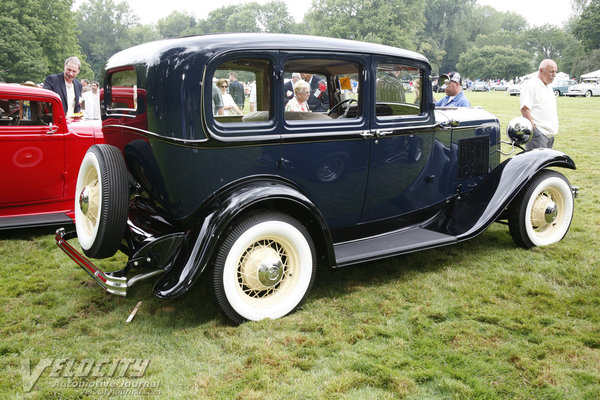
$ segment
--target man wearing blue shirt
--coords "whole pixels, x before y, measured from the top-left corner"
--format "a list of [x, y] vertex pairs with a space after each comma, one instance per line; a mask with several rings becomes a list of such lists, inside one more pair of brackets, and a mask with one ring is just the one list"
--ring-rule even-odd
[[446, 96], [434, 103], [436, 107], [471, 107], [470, 103], [462, 91], [461, 75], [457, 72], [451, 72], [448, 74], [440, 77], [440, 81], [444, 84]]

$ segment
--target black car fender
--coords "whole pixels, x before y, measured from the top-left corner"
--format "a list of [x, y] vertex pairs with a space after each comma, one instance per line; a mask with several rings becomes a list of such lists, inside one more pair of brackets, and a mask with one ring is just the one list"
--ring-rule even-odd
[[309, 218], [312, 222], [309, 229], [312, 233], [321, 236], [314, 240], [324, 246], [323, 251], [329, 259], [334, 256], [333, 245], [329, 230], [321, 214], [313, 203], [298, 189], [289, 185], [285, 182], [273, 179], [255, 179], [249, 182], [242, 183], [213, 198], [203, 209], [207, 210], [199, 218], [198, 226], [188, 233], [188, 248], [184, 255], [158, 280], [154, 288], [155, 295], [160, 298], [174, 298], [186, 292], [195, 282], [209, 264], [218, 246], [220, 238], [236, 217], [250, 210], [267, 208], [279, 210], [291, 214], [306, 224]]
[[499, 218], [503, 211], [518, 194], [523, 187], [541, 170], [548, 167], [562, 167], [576, 170], [575, 162], [567, 155], [559, 151], [551, 149], [535, 149], [520, 153], [506, 160], [492, 171], [473, 191], [450, 202], [447, 208], [426, 226], [426, 228], [457, 237], [458, 242], [469, 239], [482, 232], [492, 223]]

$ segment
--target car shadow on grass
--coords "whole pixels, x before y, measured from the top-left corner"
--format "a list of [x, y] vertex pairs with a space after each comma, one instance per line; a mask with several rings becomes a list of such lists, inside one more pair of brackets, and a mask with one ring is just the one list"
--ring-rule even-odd
[[[407, 282], [422, 274], [436, 273], [457, 261], [463, 254], [468, 253], [471, 257], [491, 251], [514, 251], [518, 248], [511, 239], [505, 227], [488, 230], [478, 237], [462, 243], [359, 264], [332, 270], [323, 266], [319, 266], [315, 282], [308, 301], [326, 298], [340, 298], [356, 291], [359, 287], [375, 289], [395, 281]], [[156, 281], [152, 279], [142, 281], [130, 289], [127, 297], [123, 298], [107, 293], [90, 278], [73, 263], [74, 268], [86, 287], [84, 293], [90, 293], [80, 301], [89, 301], [92, 308], [102, 307], [104, 311], [119, 314], [118, 320], [125, 321], [137, 304], [142, 302], [131, 324], [156, 329], [164, 333], [207, 325], [215, 325], [231, 326], [230, 322], [220, 313], [210, 293], [207, 273], [203, 274], [187, 293], [175, 299], [160, 299], [154, 296], [153, 288]], [[42, 228], [29, 228], [0, 232], [0, 240], [21, 240], [25, 241], [44, 239], [52, 240], [57, 227], [44, 227]], [[89, 318], [93, 318], [94, 313], [89, 313]]]
[[491, 229], [470, 240], [456, 244], [383, 259], [344, 267], [338, 269], [320, 268], [317, 277], [311, 296], [315, 298], [339, 297], [352, 291], [359, 281], [361, 287], [368, 286], [373, 288], [386, 285], [393, 281], [404, 281], [412, 279], [420, 274], [435, 273], [460, 260], [463, 255], [468, 253], [470, 257], [487, 254], [491, 251], [516, 251], [520, 248], [512, 240], [507, 228], [499, 224], [494, 224], [495, 229]]
[[33, 240], [45, 236], [53, 236], [58, 228], [64, 227], [66, 231], [70, 231], [75, 229], [75, 225], [71, 224], [67, 225], [62, 224], [54, 226], [32, 227], [20, 228], [12, 229], [0, 230], [0, 240]]

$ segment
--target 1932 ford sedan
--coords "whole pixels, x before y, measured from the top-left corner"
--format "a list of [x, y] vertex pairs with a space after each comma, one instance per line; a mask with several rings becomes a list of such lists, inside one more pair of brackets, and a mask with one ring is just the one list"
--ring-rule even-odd
[[[318, 262], [333, 268], [456, 243], [475, 237], [495, 221], [507, 220], [512, 238], [524, 248], [547, 245], [561, 240], [571, 224], [574, 192], [565, 176], [547, 167], [576, 168], [572, 160], [561, 152], [547, 149], [522, 152], [501, 163], [500, 121], [483, 109], [434, 109], [428, 59], [410, 51], [368, 43], [316, 37], [262, 34], [226, 34], [183, 38], [149, 43], [122, 51], [109, 59], [104, 70], [103, 128], [106, 144], [91, 146], [81, 164], [76, 191], [76, 232], [57, 231], [57, 244], [109, 292], [123, 295], [139, 279], [156, 278], [154, 293], [161, 298], [173, 298], [187, 292], [203, 273], [209, 274], [208, 282], [219, 308], [234, 322], [282, 317], [295, 310], [307, 296], [315, 277]], [[327, 111], [285, 112], [285, 84], [295, 71], [311, 81], [308, 104], [324, 104]], [[241, 114], [227, 112], [227, 96], [215, 83], [228, 81], [231, 71], [250, 89]], [[128, 262], [119, 272], [105, 273], [87, 258], [108, 258], [119, 250], [128, 255]], [[515, 141], [526, 141], [530, 128], [510, 126]], [[85, 256], [77, 252], [67, 240], [77, 235]]]

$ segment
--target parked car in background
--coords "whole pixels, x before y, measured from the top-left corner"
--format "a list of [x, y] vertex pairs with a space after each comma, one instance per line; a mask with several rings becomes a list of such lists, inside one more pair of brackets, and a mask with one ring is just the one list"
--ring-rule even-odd
[[499, 81], [501, 82], [495, 82], [491, 84], [490, 85], [490, 90], [497, 91], [504, 91], [508, 90], [509, 85], [504, 81]]
[[88, 148], [95, 144], [103, 142], [100, 120], [90, 121], [65, 117], [60, 97], [50, 90], [21, 85], [0, 83], [0, 229], [52, 225], [73, 223], [75, 202], [75, 186], [79, 167]]
[[573, 86], [577, 84], [577, 82], [573, 79], [555, 79], [552, 84], [552, 86], [555, 96], [562, 96], [566, 95], [569, 89]]
[[513, 96], [517, 96], [520, 95], [521, 83], [517, 83], [519, 84], [514, 84], [508, 87], [508, 91], [509, 95]]
[[488, 92], [490, 91], [490, 87], [488, 86], [486, 82], [481, 81], [477, 81], [472, 83], [474, 84], [472, 85], [470, 90], [473, 91], [477, 91]]
[[571, 86], [568, 90], [566, 94], [568, 96], [582, 96], [587, 97], [596, 96], [600, 96], [600, 85], [597, 79], [591, 80], [585, 80], [581, 83]]
[[[56, 244], [109, 293], [124, 295], [141, 279], [155, 279], [154, 295], [166, 299], [186, 294], [202, 275], [217, 306], [233, 322], [283, 317], [297, 309], [310, 292], [319, 265], [336, 268], [452, 244], [476, 237], [495, 221], [506, 221], [514, 241], [524, 248], [547, 245], [561, 240], [569, 229], [574, 207], [572, 187], [554, 167], [576, 168], [574, 163], [566, 154], [550, 149], [537, 149], [502, 160], [499, 119], [483, 109], [434, 107], [429, 60], [414, 52], [377, 44], [310, 36], [266, 34], [225, 34], [188, 37], [147, 43], [115, 54], [107, 61], [103, 75], [103, 132], [107, 143], [92, 146], [82, 161], [77, 182], [76, 231], [57, 230]], [[253, 108], [242, 115], [223, 115], [214, 101], [212, 79], [227, 76], [232, 71], [246, 81], [257, 82]], [[284, 77], [293, 71], [324, 77], [311, 93], [326, 105], [326, 111], [284, 111]], [[119, 250], [129, 257], [123, 270], [107, 273], [90, 260], [110, 257]], [[525, 124], [508, 131], [518, 144], [530, 139], [532, 127]], [[411, 76], [414, 90], [408, 93], [397, 76]], [[77, 237], [84, 254], [77, 251], [67, 240]], [[352, 81], [358, 82], [358, 93], [350, 91]]]

